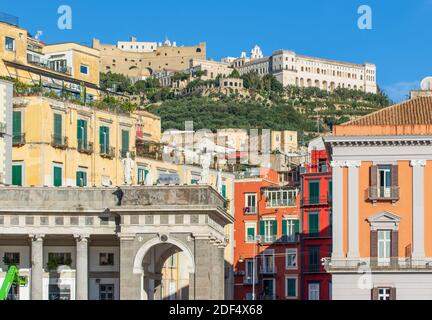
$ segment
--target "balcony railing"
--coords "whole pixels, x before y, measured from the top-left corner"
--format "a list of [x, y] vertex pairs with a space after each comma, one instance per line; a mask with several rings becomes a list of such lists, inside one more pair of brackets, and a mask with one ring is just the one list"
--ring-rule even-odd
[[300, 238], [301, 237], [297, 234], [298, 235], [285, 235], [278, 239], [278, 242], [285, 243], [295, 243], [299, 242]]
[[303, 198], [301, 202], [301, 205], [304, 206], [310, 206], [329, 205], [327, 204], [331, 203], [331, 197], [327, 195], [328, 196], [320, 197], [315, 197]]
[[257, 207], [253, 207], [249, 206], [251, 207], [245, 207], [244, 210], [244, 214], [257, 214]]
[[348, 259], [335, 259], [327, 258], [323, 259], [323, 264], [326, 271], [331, 272], [357, 272], [363, 270], [371, 270], [375, 272], [411, 271], [416, 272], [432, 272], [432, 259], [417, 259], [409, 257], [401, 257], [399, 258], [389, 258], [385, 259], [377, 258]]
[[261, 238], [262, 242], [265, 243], [275, 243], [277, 240], [277, 236], [275, 235], [266, 235], [262, 237]]
[[52, 135], [51, 138], [51, 145], [55, 148], [62, 149], [66, 149], [68, 146], [68, 137], [56, 135]]
[[81, 140], [78, 140], [78, 146], [77, 148], [78, 152], [90, 155], [91, 154], [92, 154], [94, 150], [93, 143], [91, 142], [85, 142]]
[[332, 232], [331, 228], [327, 228], [326, 230], [316, 231], [307, 231], [303, 232], [303, 238], [307, 239], [316, 238], [323, 238], [330, 237], [332, 236]]
[[384, 201], [390, 201], [394, 202], [399, 200], [400, 196], [400, 187], [396, 186], [393, 186], [389, 187], [371, 187], [368, 189], [368, 193], [367, 195], [369, 200], [373, 202]]
[[322, 268], [322, 266], [318, 264], [314, 264], [306, 265], [308, 264], [304, 265], [303, 264], [303, 268], [304, 272], [311, 273], [316, 273], [325, 272], [324, 268]]
[[[246, 277], [245, 275], [244, 279], [243, 284], [248, 285], [253, 285], [253, 282], [252, 277]], [[259, 283], [257, 275], [255, 277], [255, 284], [258, 284]]]
[[273, 265], [263, 265], [260, 270], [260, 274], [267, 275], [272, 275], [277, 273], [277, 267]]
[[26, 138], [25, 133], [20, 133], [22, 134], [13, 134], [12, 140], [13, 142], [13, 146], [16, 147], [22, 146], [26, 144]]
[[110, 147], [102, 144], [100, 146], [100, 153], [101, 157], [111, 159], [115, 158], [115, 149], [114, 147]]
[[266, 201], [266, 207], [268, 208], [287, 207], [295, 207], [296, 205], [296, 199], [282, 199], [278, 200]]
[[28, 63], [41, 68], [47, 69], [47, 70], [59, 73], [67, 74], [68, 75], [72, 75], [72, 68], [70, 67], [65, 67], [55, 68], [49, 65], [49, 62], [45, 61], [37, 60], [32, 58], [28, 60]]

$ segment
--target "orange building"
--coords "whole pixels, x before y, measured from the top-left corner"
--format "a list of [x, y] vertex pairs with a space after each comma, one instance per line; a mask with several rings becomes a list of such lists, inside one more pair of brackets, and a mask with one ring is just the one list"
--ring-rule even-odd
[[332, 275], [332, 299], [358, 299], [391, 300], [432, 299], [432, 199], [429, 195], [432, 189], [432, 97], [423, 97], [407, 101], [381, 110], [343, 125], [335, 127], [333, 136], [324, 139], [332, 157], [333, 187], [333, 241], [332, 256], [325, 263], [327, 269]]
[[278, 172], [257, 169], [257, 171], [235, 182], [235, 250], [234, 264], [235, 278], [234, 296], [236, 300], [253, 300], [255, 295], [255, 300], [271, 300], [300, 299], [299, 266], [301, 260], [298, 256], [299, 250], [299, 197], [297, 171], [293, 171], [288, 182], [281, 182]]

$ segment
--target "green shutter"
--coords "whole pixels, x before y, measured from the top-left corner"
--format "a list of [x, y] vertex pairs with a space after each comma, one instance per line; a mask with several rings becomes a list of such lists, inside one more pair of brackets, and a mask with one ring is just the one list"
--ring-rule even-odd
[[297, 236], [300, 232], [299, 227], [299, 220], [295, 220], [294, 223], [295, 236], [296, 234]]
[[287, 226], [288, 222], [287, 220], [283, 220], [282, 223], [282, 236], [287, 236]]
[[53, 172], [54, 170], [53, 185], [56, 187], [58, 187], [62, 186], [62, 168], [60, 167], [54, 167]]
[[110, 139], [110, 132], [109, 127], [105, 127], [106, 137], [106, 153], [109, 153]]
[[13, 165], [12, 168], [12, 185], [17, 186], [22, 186], [22, 165]]
[[261, 220], [260, 223], [260, 228], [259, 232], [260, 230], [260, 235], [263, 236], [265, 235], [265, 225], [263, 220]]
[[81, 183], [82, 173], [82, 172], [77, 171], [76, 174], [76, 186], [78, 187], [82, 187]]
[[287, 293], [288, 297], [295, 297], [296, 295], [296, 279], [287, 279]]
[[222, 196], [225, 200], [226, 198], [226, 185], [222, 185]]
[[333, 188], [332, 180], [329, 180], [328, 183], [328, 188], [329, 196], [328, 194], [330, 201], [332, 198], [333, 194], [333, 190], [332, 186]]
[[248, 227], [247, 232], [248, 239], [249, 237], [254, 238], [255, 236], [255, 231], [253, 227]]
[[319, 233], [319, 214], [311, 214], [310, 212], [309, 217], [309, 233], [311, 234], [315, 234]]
[[272, 224], [272, 234], [273, 236], [277, 236], [277, 221], [275, 220], [271, 222]]
[[86, 187], [87, 185], [87, 172], [82, 172], [83, 182], [83, 187]]
[[20, 137], [21, 135], [22, 129], [21, 112], [19, 111], [14, 111], [13, 114], [13, 136], [16, 137]]
[[82, 171], [77, 171], [76, 174], [76, 186], [79, 187], [86, 187], [87, 185], [87, 173]]
[[104, 126], [101, 126], [100, 129], [100, 137], [101, 153], [106, 154], [109, 152], [109, 128]]
[[81, 149], [86, 149], [87, 147], [87, 121], [83, 120], [78, 120], [77, 123], [77, 136], [78, 144]]
[[129, 151], [129, 131], [125, 130], [122, 130], [122, 154], [125, 158], [127, 152]]
[[62, 128], [62, 116], [59, 114], [54, 114], [54, 135], [55, 143], [60, 144], [61, 144]]
[[309, 185], [309, 200], [311, 204], [315, 204], [319, 203], [320, 199], [320, 183], [318, 182], [310, 182]]

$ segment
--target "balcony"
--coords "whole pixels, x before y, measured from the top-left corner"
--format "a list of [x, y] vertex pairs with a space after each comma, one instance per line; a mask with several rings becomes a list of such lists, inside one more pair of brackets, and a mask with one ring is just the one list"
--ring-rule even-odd
[[395, 202], [399, 200], [400, 198], [400, 187], [396, 186], [392, 186], [390, 187], [370, 187], [367, 191], [367, 199], [370, 201], [375, 203], [381, 201], [388, 201]]
[[135, 159], [136, 155], [136, 153], [132, 151], [126, 150], [120, 150], [119, 154], [121, 159], [123, 159], [127, 157], [127, 154], [128, 152], [131, 159]]
[[77, 148], [78, 152], [83, 153], [89, 155], [91, 155], [92, 154], [94, 150], [93, 143], [91, 142], [85, 142], [81, 140], [78, 140], [78, 144]]
[[277, 240], [277, 236], [275, 235], [264, 235], [266, 236], [262, 236], [261, 239], [262, 243], [269, 244], [275, 243]]
[[312, 239], [327, 238], [332, 237], [332, 229], [330, 228], [326, 228], [326, 230], [316, 231], [307, 231], [303, 232], [303, 238], [306, 239]]
[[272, 208], [291, 207], [296, 207], [296, 199], [280, 199], [278, 200], [267, 201], [266, 203], [266, 207], [268, 208]]
[[249, 215], [247, 214], [252, 215], [257, 214], [257, 207], [253, 206], [248, 206], [250, 207], [246, 207], [242, 210], [244, 210], [244, 214]]
[[277, 267], [273, 265], [265, 265], [261, 267], [260, 272], [261, 275], [273, 275], [277, 274]]
[[323, 269], [321, 265], [317, 264], [312, 264], [308, 265], [303, 265], [303, 271], [306, 273], [317, 273], [326, 272], [325, 269]]
[[298, 235], [286, 235], [281, 237], [277, 242], [282, 243], [295, 243], [299, 242], [300, 238], [301, 237], [297, 234]]
[[336, 259], [326, 258], [322, 259], [324, 268], [328, 272], [335, 273], [354, 272], [356, 273], [363, 270], [370, 270], [374, 272], [396, 272], [394, 271], [403, 272], [432, 272], [432, 259], [416, 259], [409, 257], [401, 257], [399, 258], [390, 258], [386, 259], [374, 258], [364, 258], [352, 260], [353, 259]]
[[[243, 283], [245, 285], [253, 285], [253, 282], [252, 277], [246, 277], [245, 275]], [[259, 283], [257, 275], [255, 275], [255, 284], [258, 284]]]
[[18, 147], [22, 146], [26, 144], [26, 138], [25, 133], [20, 133], [22, 134], [13, 134], [12, 140], [13, 144], [13, 147]]
[[50, 71], [64, 74], [68, 75], [72, 75], [72, 68], [67, 66], [61, 66], [55, 67], [48, 62], [49, 61], [36, 59], [34, 57], [30, 57], [32, 58], [28, 59], [28, 63], [34, 66], [45, 69]]
[[115, 157], [115, 149], [114, 147], [110, 147], [102, 144], [100, 146], [100, 156], [103, 158], [110, 159], [114, 159]]
[[304, 198], [301, 200], [301, 204], [303, 207], [308, 206], [316, 206], [329, 205], [331, 202], [331, 196], [327, 195], [328, 196], [320, 197], [316, 197]]
[[51, 145], [52, 147], [64, 150], [67, 149], [68, 145], [68, 137], [56, 135], [52, 135], [51, 138]]

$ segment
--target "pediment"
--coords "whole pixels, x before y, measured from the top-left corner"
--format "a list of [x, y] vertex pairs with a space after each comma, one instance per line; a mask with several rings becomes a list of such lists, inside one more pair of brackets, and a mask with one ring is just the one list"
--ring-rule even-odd
[[367, 219], [371, 224], [374, 223], [399, 223], [401, 219], [400, 217], [394, 214], [387, 211], [386, 211], [379, 213]]

